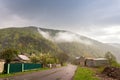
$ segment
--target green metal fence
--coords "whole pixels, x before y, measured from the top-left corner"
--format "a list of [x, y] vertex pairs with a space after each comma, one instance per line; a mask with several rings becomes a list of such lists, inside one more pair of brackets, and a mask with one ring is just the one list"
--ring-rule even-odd
[[9, 64], [5, 64], [4, 68], [4, 72], [8, 74], [10, 73], [21, 72], [26, 71], [24, 70], [29, 70], [33, 69], [42, 68], [42, 64], [38, 64], [30, 63], [11, 63]]
[[11, 63], [13, 64], [8, 64], [8, 72], [9, 70], [8, 74], [9, 73], [21, 72], [22, 70], [21, 66], [22, 68], [22, 64], [20, 63], [14, 63], [16, 64]]
[[28, 70], [32, 69], [41, 68], [43, 66], [41, 64], [37, 64], [25, 63], [24, 66], [24, 70]]

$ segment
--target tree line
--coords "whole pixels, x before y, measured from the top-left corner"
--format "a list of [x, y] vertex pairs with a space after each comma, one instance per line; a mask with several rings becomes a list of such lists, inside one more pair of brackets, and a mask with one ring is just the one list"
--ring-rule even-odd
[[[69, 57], [68, 55], [62, 52], [55, 55], [51, 55], [50, 53], [44, 53], [40, 52], [38, 55], [38, 53], [36, 54], [34, 53], [30, 55], [29, 56], [31, 63], [40, 63], [44, 65], [51, 64], [57, 63], [55, 64], [60, 63], [62, 66], [63, 64], [63, 63], [67, 62], [67, 61]], [[20, 53], [15, 49], [7, 48], [9, 49], [5, 49], [0, 52], [0, 59], [4, 59], [6, 63], [11, 63], [13, 60], [14, 62], [14, 60]]]

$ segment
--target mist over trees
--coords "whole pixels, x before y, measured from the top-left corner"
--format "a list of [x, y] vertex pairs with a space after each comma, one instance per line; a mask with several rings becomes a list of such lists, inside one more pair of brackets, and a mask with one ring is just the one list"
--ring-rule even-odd
[[[63, 52], [69, 56], [69, 60], [72, 60], [76, 58], [74, 57], [78, 57], [82, 55], [88, 57], [104, 57], [105, 53], [105, 52], [109, 51], [113, 52], [114, 56], [116, 56], [117, 60], [119, 60], [120, 53], [119, 55], [120, 50], [116, 48], [102, 43], [86, 37], [73, 33], [72, 33], [68, 31], [62, 30], [58, 30], [50, 29], [40, 28], [41, 32], [42, 31], [44, 32], [41, 34], [38, 32], [37, 27], [26, 27], [22, 28], [14, 28], [0, 29], [0, 51], [2, 51], [2, 49], [9, 48], [7, 47], [13, 48], [18, 50], [18, 52], [27, 53], [29, 55], [31, 54], [29, 53], [34, 53], [38, 54], [43, 53], [49, 53], [54, 56]], [[46, 34], [48, 33], [50, 37], [58, 38], [58, 39], [52, 40], [46, 39], [43, 35], [43, 33]], [[37, 62], [35, 57], [33, 57], [34, 62]], [[64, 39], [64, 33], [66, 36], [65, 40], [62, 39]], [[75, 40], [74, 42], [74, 38], [75, 36]], [[80, 38], [80, 42], [79, 40], [78, 38]], [[63, 41], [59, 41], [60, 40], [64, 40]], [[55, 40], [59, 40], [57, 41]], [[86, 43], [87, 41], [87, 45]], [[71, 34], [68, 34], [69, 33]], [[68, 37], [70, 38], [67, 38]], [[92, 44], [89, 44], [90, 43]]]

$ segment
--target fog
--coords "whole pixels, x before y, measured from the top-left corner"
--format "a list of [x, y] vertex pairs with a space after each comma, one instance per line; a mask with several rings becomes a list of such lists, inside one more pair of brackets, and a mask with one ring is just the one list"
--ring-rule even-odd
[[84, 40], [80, 38], [82, 37], [76, 34], [74, 34], [70, 32], [59, 32], [54, 35], [56, 36], [51, 36], [49, 32], [45, 31], [43, 31], [39, 28], [38, 27], [38, 32], [45, 38], [49, 40], [54, 41], [58, 43], [67, 42], [77, 42], [82, 43], [87, 45], [91, 45], [92, 43], [92, 42], [88, 40]]

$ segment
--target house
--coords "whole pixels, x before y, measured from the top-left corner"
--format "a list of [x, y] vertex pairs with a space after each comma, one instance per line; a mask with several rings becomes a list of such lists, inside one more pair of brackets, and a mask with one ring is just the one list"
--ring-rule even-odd
[[108, 60], [105, 58], [87, 58], [83, 56], [75, 58], [77, 59], [77, 64], [81, 66], [93, 67], [97, 67], [104, 66], [108, 65]]
[[4, 60], [0, 60], [0, 73], [2, 73], [4, 69], [5, 60], [4, 62]]
[[104, 66], [108, 65], [108, 60], [105, 58], [86, 58], [85, 62], [85, 66], [92, 67], [97, 67]]
[[27, 63], [25, 62], [30, 62], [29, 56], [28, 58], [26, 55], [21, 54], [19, 55], [18, 55], [14, 61], [15, 62], [22, 62]]
[[79, 62], [80, 66], [85, 66], [85, 60], [86, 60], [84, 56], [82, 56], [79, 58]]
[[86, 58], [85, 62], [85, 66], [90, 67], [92, 67], [94, 65], [94, 61], [93, 58]]

